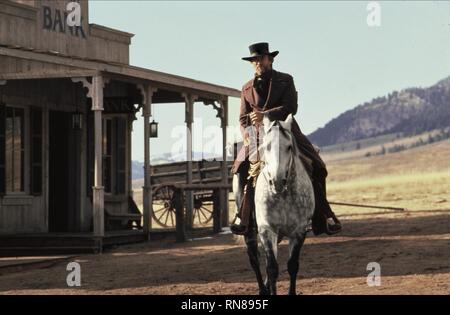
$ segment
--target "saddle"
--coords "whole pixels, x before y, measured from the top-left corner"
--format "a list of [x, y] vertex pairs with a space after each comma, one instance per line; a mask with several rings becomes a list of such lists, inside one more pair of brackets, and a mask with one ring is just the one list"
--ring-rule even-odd
[[[255, 188], [257, 179], [264, 166], [264, 161], [259, 159], [258, 151], [256, 149], [256, 161], [248, 161], [249, 163], [247, 182], [244, 187], [243, 196], [237, 216], [242, 222], [238, 225], [232, 224], [231, 228], [233, 233], [239, 235], [247, 235], [252, 229], [256, 229], [256, 218], [254, 217], [255, 209]], [[299, 157], [307, 172], [310, 178], [313, 179], [313, 161], [300, 151]], [[248, 146], [248, 142], [243, 144]]]

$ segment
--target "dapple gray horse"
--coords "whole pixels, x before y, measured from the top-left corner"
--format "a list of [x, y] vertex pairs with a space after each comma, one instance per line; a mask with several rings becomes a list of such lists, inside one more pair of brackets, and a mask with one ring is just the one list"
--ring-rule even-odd
[[[296, 142], [291, 131], [293, 118], [290, 114], [285, 121], [270, 121], [266, 114], [263, 119], [264, 129], [263, 142], [259, 149], [265, 164], [257, 179], [255, 190], [255, 216], [257, 229], [252, 229], [250, 233], [245, 237], [250, 263], [255, 273], [259, 287], [260, 294], [276, 294], [276, 284], [279, 272], [277, 257], [278, 243], [286, 236], [289, 240], [289, 249], [288, 270], [290, 277], [290, 283], [289, 294], [296, 294], [296, 279], [299, 267], [299, 259], [300, 251], [305, 239], [312, 218], [315, 205], [313, 186], [310, 178], [300, 159]], [[266, 278], [263, 282], [258, 259], [258, 236], [263, 246], [266, 260]], [[236, 174], [233, 180], [233, 190], [236, 195], [236, 205], [240, 206], [242, 198], [242, 191], [239, 185], [239, 179]]]

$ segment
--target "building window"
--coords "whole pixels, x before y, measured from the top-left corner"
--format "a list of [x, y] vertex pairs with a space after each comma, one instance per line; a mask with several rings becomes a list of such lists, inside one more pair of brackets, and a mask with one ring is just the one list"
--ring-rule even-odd
[[126, 147], [127, 127], [126, 118], [120, 117], [108, 117], [103, 119], [103, 132], [102, 141], [103, 163], [103, 185], [106, 193], [124, 194], [126, 186], [125, 184], [126, 180]]
[[103, 119], [103, 134], [102, 141], [103, 163], [103, 185], [106, 192], [110, 193], [112, 189], [112, 171], [111, 173], [112, 167], [112, 144], [113, 140], [112, 135], [112, 119]]
[[30, 163], [31, 161], [30, 170], [30, 191], [32, 195], [42, 195], [42, 110], [38, 108], [31, 108], [30, 113], [30, 124], [31, 152]]
[[126, 176], [126, 156], [127, 152], [126, 148], [127, 128], [126, 119], [122, 118], [116, 120], [116, 133], [117, 137], [116, 148], [116, 154], [117, 156], [115, 168], [115, 187], [116, 193], [120, 194], [124, 194], [126, 185], [125, 186]]
[[24, 141], [24, 121], [25, 115], [23, 109], [10, 107], [6, 107], [5, 134], [5, 180], [6, 192], [24, 192], [24, 154], [25, 150]]

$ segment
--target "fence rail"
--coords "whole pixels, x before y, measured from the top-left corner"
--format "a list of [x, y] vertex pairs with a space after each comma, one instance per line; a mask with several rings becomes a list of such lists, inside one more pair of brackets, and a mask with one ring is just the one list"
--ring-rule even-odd
[[348, 203], [336, 202], [329, 202], [329, 204], [346, 206], [359, 207], [368, 208], [383, 209], [399, 211], [404, 211], [407, 209], [405, 208], [394, 207], [382, 206], [367, 205], [357, 204]]

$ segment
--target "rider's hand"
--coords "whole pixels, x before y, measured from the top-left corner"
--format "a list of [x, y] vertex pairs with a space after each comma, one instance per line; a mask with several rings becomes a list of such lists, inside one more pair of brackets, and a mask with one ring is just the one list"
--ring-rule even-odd
[[263, 114], [261, 112], [257, 111], [254, 111], [250, 113], [250, 118], [253, 125], [260, 124], [262, 122], [263, 118]]

